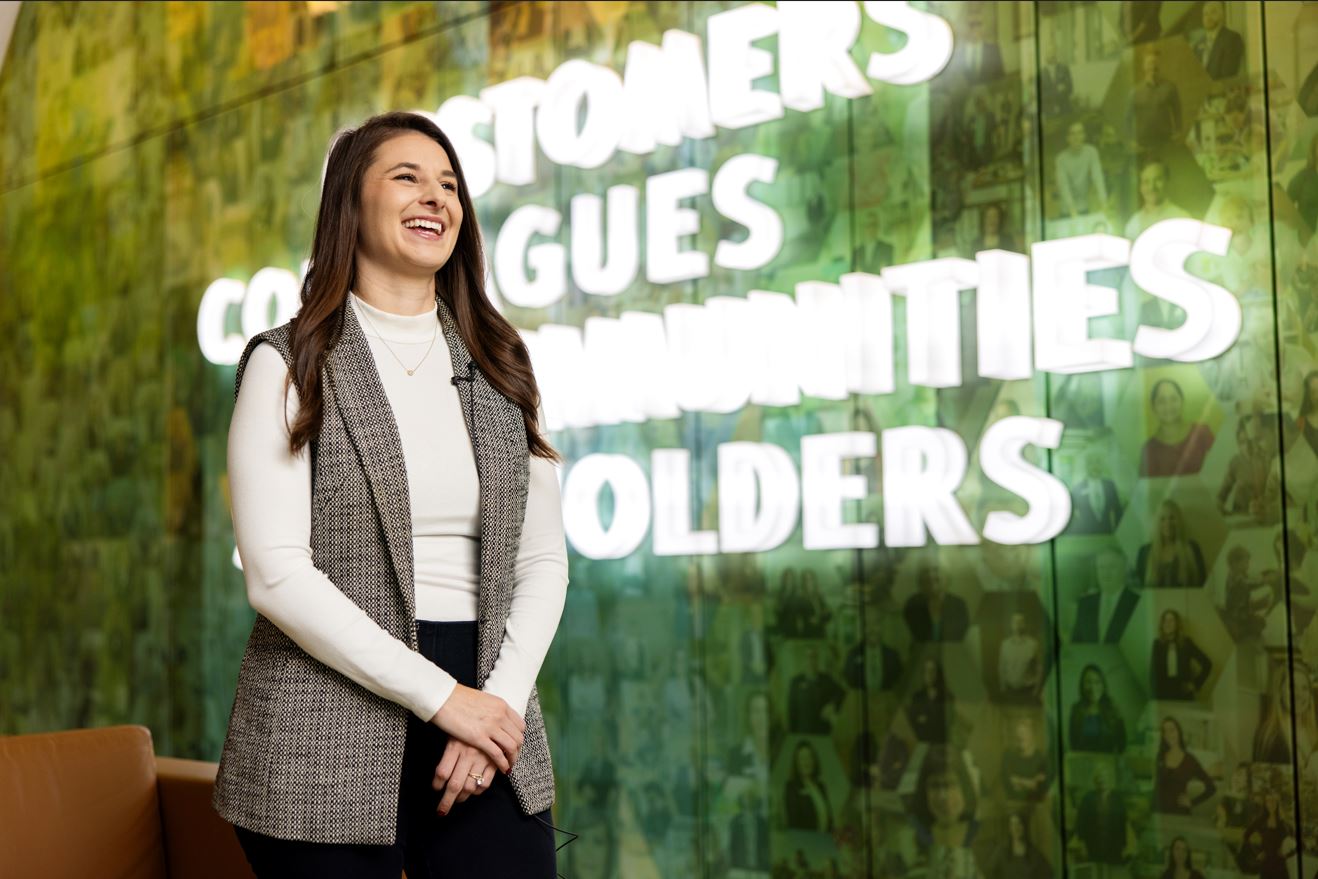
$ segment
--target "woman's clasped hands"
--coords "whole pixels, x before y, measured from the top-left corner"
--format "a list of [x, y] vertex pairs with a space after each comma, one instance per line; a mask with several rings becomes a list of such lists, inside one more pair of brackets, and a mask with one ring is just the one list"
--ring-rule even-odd
[[444, 753], [436, 768], [432, 786], [444, 792], [438, 807], [439, 815], [446, 815], [453, 805], [486, 791], [493, 782], [496, 769], [508, 774], [518, 758], [524, 740], [525, 722], [501, 697], [459, 684], [430, 721], [449, 735]]

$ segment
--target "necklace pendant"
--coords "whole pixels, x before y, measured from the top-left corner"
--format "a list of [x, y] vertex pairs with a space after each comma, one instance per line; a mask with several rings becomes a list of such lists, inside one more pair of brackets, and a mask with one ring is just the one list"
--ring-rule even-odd
[[406, 371], [409, 376], [413, 375], [414, 370], [412, 369], [407, 369]]

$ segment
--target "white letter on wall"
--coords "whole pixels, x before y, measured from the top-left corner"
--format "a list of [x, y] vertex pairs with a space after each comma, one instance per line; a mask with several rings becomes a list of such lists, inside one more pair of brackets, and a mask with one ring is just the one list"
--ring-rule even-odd
[[492, 110], [496, 169], [496, 178], [501, 182], [516, 186], [532, 183], [536, 178], [536, 163], [534, 137], [533, 111], [544, 89], [544, 81], [533, 77], [525, 76], [484, 88], [480, 93], [480, 99]]
[[1130, 246], [1126, 239], [1106, 234], [1093, 234], [1033, 244], [1032, 251], [1035, 357], [1035, 369], [1059, 373], [1076, 373], [1130, 367], [1133, 362], [1130, 343], [1111, 339], [1093, 339], [1089, 338], [1088, 321], [1092, 318], [1115, 314], [1118, 310], [1117, 292], [1114, 288], [1087, 283], [1086, 272], [1127, 264]]
[[579, 194], [571, 199], [571, 247], [573, 280], [579, 289], [592, 295], [616, 295], [626, 289], [636, 278], [639, 270], [638, 223], [639, 192], [634, 186], [618, 185], [607, 190], [607, 237], [604, 233], [604, 202], [594, 194]]
[[863, 6], [868, 17], [878, 24], [903, 32], [907, 37], [906, 44], [896, 52], [889, 54], [872, 53], [868, 62], [867, 73], [870, 78], [900, 85], [908, 85], [926, 81], [938, 74], [949, 62], [953, 49], [953, 32], [947, 21], [938, 16], [911, 8], [907, 3], [888, 0], [865, 0]]
[[[532, 235], [555, 236], [562, 220], [560, 214], [554, 209], [537, 205], [525, 205], [518, 208], [505, 220], [498, 233], [494, 257], [494, 273], [504, 299], [513, 305], [525, 308], [544, 308], [559, 300], [566, 293], [566, 260], [563, 245], [551, 241], [528, 247]], [[534, 275], [533, 280], [527, 276], [524, 262], [528, 263]]]
[[784, 238], [783, 220], [774, 209], [750, 197], [747, 190], [752, 182], [773, 183], [778, 165], [775, 159], [753, 154], [742, 154], [726, 161], [714, 176], [711, 193], [715, 209], [723, 216], [747, 227], [750, 235], [741, 242], [720, 240], [715, 248], [714, 262], [721, 267], [743, 271], [757, 269], [769, 264], [781, 250]]
[[1203, 251], [1222, 256], [1227, 254], [1232, 234], [1230, 229], [1190, 219], [1169, 219], [1153, 224], [1135, 241], [1130, 254], [1131, 279], [1148, 292], [1185, 310], [1187, 319], [1173, 330], [1140, 325], [1134, 339], [1134, 351], [1142, 356], [1189, 362], [1211, 359], [1225, 352], [1239, 336], [1242, 320], [1241, 305], [1232, 293], [1217, 285], [1190, 275], [1184, 270], [1184, 262], [1193, 253]]
[[709, 255], [701, 251], [680, 251], [681, 238], [699, 232], [699, 215], [696, 209], [680, 206], [683, 199], [705, 194], [708, 189], [708, 176], [705, 170], [697, 168], [685, 168], [648, 177], [646, 188], [646, 259], [647, 279], [653, 284], [668, 284], [709, 275]]
[[[566, 476], [563, 487], [563, 510], [566, 535], [578, 552], [589, 558], [600, 559], [622, 558], [635, 551], [643, 539], [650, 523], [650, 495], [644, 472], [636, 462], [626, 455], [595, 453], [581, 458]], [[604, 529], [598, 507], [599, 495], [606, 484], [611, 487], [614, 499], [614, 513], [609, 527]]]
[[982, 377], [1004, 380], [1026, 379], [1032, 375], [1031, 339], [1031, 316], [1028, 256], [997, 249], [979, 252], [976, 256], [979, 272], [979, 283], [976, 294], [978, 374]]
[[1023, 498], [1030, 507], [1023, 516], [1003, 511], [993, 511], [988, 515], [984, 528], [985, 539], [1001, 544], [1037, 544], [1052, 539], [1066, 527], [1071, 515], [1071, 501], [1068, 489], [1057, 477], [1032, 465], [1023, 458], [1022, 451], [1026, 443], [1051, 449], [1059, 448], [1063, 424], [1053, 419], [1013, 416], [998, 420], [986, 430], [980, 442], [979, 462], [985, 476], [993, 482]]
[[660, 143], [669, 146], [677, 146], [683, 137], [706, 138], [716, 133], [710, 117], [708, 87], [700, 37], [678, 30], [668, 30], [663, 37], [663, 49], [637, 40], [629, 44], [624, 77], [624, 129], [618, 148], [636, 154], [649, 154]]
[[[601, 166], [613, 156], [622, 132], [623, 118], [623, 83], [614, 70], [580, 59], [563, 62], [551, 75], [545, 85], [536, 119], [536, 125], [541, 148], [546, 157], [557, 164], [589, 169]], [[584, 100], [586, 106], [584, 127], [578, 132], [578, 110]]]
[[786, 107], [800, 111], [813, 111], [824, 105], [824, 91], [847, 98], [855, 98], [871, 94], [872, 89], [850, 54], [860, 33], [861, 17], [857, 3], [829, 0], [779, 0], [777, 7], [780, 16], [779, 51], [782, 102]]
[[718, 534], [714, 531], [692, 531], [691, 526], [690, 493], [690, 452], [685, 449], [654, 449], [651, 454], [651, 470], [653, 479], [654, 519], [652, 550], [655, 556], [691, 555], [708, 555], [718, 553]]
[[893, 314], [891, 294], [878, 275], [857, 272], [841, 275], [840, 284], [846, 305], [846, 325], [845, 329], [847, 388], [851, 393], [872, 394], [886, 394], [894, 391]]
[[711, 116], [715, 125], [730, 129], [740, 128], [783, 117], [782, 102], [777, 94], [752, 88], [753, 81], [773, 73], [773, 57], [771, 53], [751, 45], [754, 41], [778, 33], [778, 14], [776, 9], [760, 3], [752, 3], [712, 15], [707, 20]]
[[719, 538], [721, 552], [766, 552], [782, 544], [796, 527], [800, 497], [799, 482], [793, 461], [785, 450], [773, 444], [753, 442], [728, 442], [719, 444], [717, 453], [718, 473]]
[[865, 498], [867, 491], [866, 480], [863, 474], [842, 475], [841, 466], [843, 458], [874, 457], [876, 450], [876, 437], [872, 432], [858, 431], [803, 436], [801, 440], [803, 528], [803, 548], [810, 549], [874, 548], [879, 544], [879, 526], [874, 523], [843, 524], [843, 500], [859, 500]]
[[905, 295], [908, 344], [908, 376], [911, 384], [936, 388], [958, 387], [961, 383], [960, 302], [959, 291], [978, 285], [978, 267], [975, 262], [961, 258], [942, 258], [881, 269], [881, 277], [890, 292]]
[[887, 533], [886, 542], [889, 547], [918, 547], [926, 544], [926, 529], [936, 543], [946, 545], [970, 545], [979, 543], [979, 538], [954, 495], [964, 477], [968, 460], [967, 450], [960, 437], [949, 429], [918, 426], [908, 426], [885, 430], [882, 435], [884, 524]]

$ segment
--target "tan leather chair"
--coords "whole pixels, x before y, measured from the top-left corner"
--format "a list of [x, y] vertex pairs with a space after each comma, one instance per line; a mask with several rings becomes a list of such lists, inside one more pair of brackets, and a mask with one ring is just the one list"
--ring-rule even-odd
[[209, 804], [217, 767], [216, 763], [155, 757], [150, 730], [141, 726], [121, 726], [0, 738], [0, 874], [13, 877], [135, 879], [203, 879], [253, 876], [230, 825], [215, 813]]

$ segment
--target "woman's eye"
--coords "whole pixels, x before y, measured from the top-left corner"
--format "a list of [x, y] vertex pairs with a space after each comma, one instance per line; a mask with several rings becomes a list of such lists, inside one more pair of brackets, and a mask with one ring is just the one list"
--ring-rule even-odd
[[443, 185], [449, 189], [449, 191], [456, 192], [457, 190], [456, 184], [452, 183], [447, 183]]
[[408, 179], [414, 182], [416, 181], [415, 175], [411, 174], [403, 174], [398, 176], [394, 179]]

